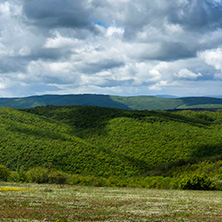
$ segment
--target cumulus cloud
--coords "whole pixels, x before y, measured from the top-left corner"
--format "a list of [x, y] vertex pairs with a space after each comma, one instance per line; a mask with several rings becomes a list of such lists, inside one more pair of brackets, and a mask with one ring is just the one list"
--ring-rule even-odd
[[179, 78], [190, 79], [197, 79], [197, 78], [202, 76], [202, 75], [201, 73], [197, 73], [197, 74], [187, 69], [182, 69], [175, 75]]
[[221, 70], [222, 72], [222, 49], [220, 46], [220, 48], [209, 50], [205, 50], [207, 51], [201, 52], [199, 53], [199, 57], [203, 59], [207, 64], [212, 66], [216, 68], [214, 69]]
[[25, 96], [34, 94], [55, 93], [98, 93], [128, 95], [145, 94], [149, 95], [158, 93], [180, 95], [203, 95], [218, 94], [219, 85], [222, 80], [221, 76], [222, 68], [221, 64], [222, 52], [222, 5], [220, 0], [180, 0], [176, 1], [158, 0], [151, 1], [139, 0], [132, 1], [128, 0], [81, 0], [2, 0], [0, 4], [0, 96]]
[[78, 39], [74, 38], [67, 37], [63, 36], [59, 33], [56, 33], [55, 37], [51, 37], [47, 39], [45, 45], [44, 43], [44, 48], [74, 48], [79, 46], [80, 45], [84, 44], [83, 42]]

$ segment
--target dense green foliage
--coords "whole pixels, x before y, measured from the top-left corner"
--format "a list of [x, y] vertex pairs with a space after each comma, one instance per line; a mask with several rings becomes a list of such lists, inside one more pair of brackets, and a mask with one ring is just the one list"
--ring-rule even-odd
[[180, 181], [179, 188], [186, 190], [214, 190], [215, 188], [215, 186], [212, 180], [209, 178], [203, 175], [194, 175], [192, 176], [186, 177]]
[[58, 170], [54, 169], [50, 169], [42, 167], [35, 167], [25, 173], [25, 175], [21, 175], [17, 172], [11, 172], [11, 173], [7, 180], [13, 182], [29, 182], [41, 184], [44, 183], [53, 184], [57, 184], [64, 185], [62, 184], [77, 185], [95, 186], [104, 187], [133, 187], [150, 188], [175, 189], [180, 188], [179, 185], [180, 179], [176, 178], [164, 177], [159, 176], [153, 177], [138, 177], [120, 178], [115, 176], [111, 176], [107, 178], [103, 177], [96, 177], [91, 175], [89, 176], [85, 176], [77, 174], [68, 174]]
[[[11, 178], [24, 181], [28, 180], [38, 182], [33, 175], [37, 174], [38, 178], [42, 178], [42, 182], [49, 181], [57, 183], [59, 179], [64, 179], [62, 171], [73, 175], [71, 181], [75, 181], [76, 178], [81, 181], [87, 180], [92, 181], [96, 178], [101, 178], [100, 184], [109, 184], [117, 179], [120, 186], [126, 186], [123, 184], [136, 184], [145, 187], [162, 187], [174, 188], [178, 186], [178, 181], [186, 175], [190, 177], [194, 174], [206, 174], [215, 181], [218, 187], [221, 187], [222, 174], [222, 136], [222, 111], [212, 112], [206, 111], [202, 112], [184, 111], [173, 113], [162, 111], [134, 111], [87, 106], [46, 106], [20, 110], [5, 108], [0, 108], [0, 163], [17, 173], [12, 173]], [[54, 165], [55, 169], [51, 173], [51, 180], [49, 171], [44, 172], [44, 168], [33, 172], [33, 168]], [[31, 174], [25, 174], [28, 170]], [[44, 174], [48, 174], [45, 180]]]
[[21, 182], [28, 182], [41, 184], [43, 183], [65, 185], [63, 184], [76, 185], [96, 186], [103, 187], [136, 187], [158, 189], [173, 189], [196, 190], [222, 190], [222, 187], [220, 181], [219, 183], [214, 181], [205, 175], [201, 174], [196, 174], [183, 177], [168, 177], [158, 176], [138, 177], [120, 178], [115, 176], [111, 176], [107, 178], [102, 177], [88, 176], [84, 176], [77, 174], [68, 174], [64, 172], [56, 170], [55, 168], [50, 169], [43, 167], [36, 167], [22, 174], [17, 171], [15, 172], [10, 172], [2, 181]]
[[217, 98], [201, 97], [174, 98], [162, 98], [151, 96], [132, 96], [130, 97], [124, 96], [95, 95], [91, 94], [84, 94], [82, 95], [52, 95], [34, 96], [22, 98], [0, 98], [0, 107], [23, 108], [29, 108], [38, 106], [53, 105], [59, 106], [78, 105], [98, 106], [103, 107], [109, 107], [130, 110], [163, 110], [176, 109], [211, 108], [222, 108], [222, 99]]
[[4, 166], [5, 165], [0, 165], [0, 181], [7, 181], [9, 177], [10, 173], [9, 169]]
[[55, 170], [56, 169], [50, 169], [41, 167], [37, 167], [30, 170], [26, 173], [26, 181], [31, 182], [40, 183], [59, 184], [63, 184], [68, 183], [67, 181], [68, 175], [67, 175], [63, 172]]

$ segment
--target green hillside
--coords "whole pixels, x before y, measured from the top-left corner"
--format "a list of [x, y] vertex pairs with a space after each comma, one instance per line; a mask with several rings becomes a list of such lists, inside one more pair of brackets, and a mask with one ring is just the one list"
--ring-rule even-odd
[[[130, 97], [116, 96], [111, 96], [112, 100], [117, 101], [115, 102], [121, 103], [133, 110], [160, 110], [175, 109], [180, 106], [183, 105], [183, 101], [179, 99], [159, 98], [160, 97], [148, 96], [134, 96]], [[222, 104], [222, 99], [221, 101], [221, 106]]]
[[0, 108], [0, 160], [0, 164], [5, 165], [12, 170], [20, 168], [27, 170], [36, 166], [40, 166], [51, 163], [58, 169], [66, 172], [84, 175], [90, 175], [106, 177], [113, 175], [123, 178], [135, 176], [178, 176], [185, 172], [204, 171], [205, 166], [211, 167], [211, 171], [212, 177], [218, 176], [222, 170], [222, 151], [221, 147], [222, 143], [222, 112], [202, 112], [182, 111], [174, 113], [162, 111], [134, 111], [87, 106], [47, 106], [30, 109], [17, 110], [8, 108]]
[[162, 98], [151, 96], [135, 96], [131, 97], [115, 96], [111, 96], [112, 100], [117, 101], [115, 102], [121, 103], [133, 110], [162, 110], [183, 109], [206, 108], [222, 108], [222, 99], [217, 98], [205, 97], [196, 97], [174, 98]]
[[222, 99], [218, 98], [204, 97], [186, 97], [184, 98], [180, 98], [181, 102], [182, 100], [182, 105], [178, 106], [177, 109], [184, 109], [201, 108], [222, 108]]
[[110, 96], [106, 95], [82, 94], [84, 95], [52, 95], [34, 96], [18, 98], [0, 98], [0, 107], [21, 108], [30, 108], [38, 106], [53, 105], [57, 106], [82, 105], [86, 105], [90, 106], [91, 105], [96, 106], [107, 107], [111, 107], [123, 109], [129, 109], [129, 107], [121, 103], [116, 102], [111, 99]]
[[129, 97], [125, 96], [96, 95], [92, 94], [84, 94], [82, 95], [51, 95], [35, 96], [20, 98], [0, 98], [0, 107], [21, 108], [30, 108], [38, 106], [52, 105], [59, 106], [81, 105], [96, 106], [114, 108], [129, 110], [163, 110], [182, 109], [205, 108], [222, 108], [222, 98], [198, 97], [176, 98], [163, 98], [151, 96], [133, 96]]

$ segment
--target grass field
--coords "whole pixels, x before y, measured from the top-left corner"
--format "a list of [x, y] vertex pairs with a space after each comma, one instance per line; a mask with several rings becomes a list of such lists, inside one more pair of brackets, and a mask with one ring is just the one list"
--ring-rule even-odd
[[56, 185], [43, 185], [29, 184], [7, 183], [0, 183], [0, 221], [91, 221], [180, 221], [222, 221], [222, 192], [190, 191], [168, 190], [153, 190], [134, 188], [108, 188], [90, 187], [70, 186], [60, 187]]

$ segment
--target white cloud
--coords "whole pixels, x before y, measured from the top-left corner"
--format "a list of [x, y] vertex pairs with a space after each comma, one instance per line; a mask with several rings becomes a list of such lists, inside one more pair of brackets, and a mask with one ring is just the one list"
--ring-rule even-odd
[[178, 77], [178, 78], [191, 79], [197, 79], [197, 78], [202, 76], [202, 75], [201, 73], [197, 73], [197, 74], [187, 69], [182, 69], [176, 74], [174, 75]]
[[71, 48], [76, 47], [83, 44], [79, 39], [74, 38], [70, 38], [61, 36], [61, 34], [57, 32], [55, 37], [53, 38], [48, 38], [44, 46], [46, 48], [65, 48], [69, 47]]
[[124, 29], [123, 28], [119, 28], [111, 26], [111, 27], [108, 28], [106, 34], [107, 37], [113, 37], [122, 38], [124, 34]]
[[18, 16], [22, 14], [22, 7], [20, 5], [14, 4], [13, 3], [13, 2], [6, 1], [6, 2], [0, 4], [0, 12], [1, 16], [3, 16], [7, 18], [11, 17], [15, 16], [14, 17]]
[[220, 70], [222, 71], [222, 48], [216, 48], [218, 49], [207, 50], [203, 52], [200, 52], [198, 55], [200, 58], [204, 60], [207, 64], [215, 67], [215, 69]]
[[[126, 95], [141, 94], [161, 93], [183, 95], [194, 92], [198, 95], [198, 88], [201, 94], [216, 91], [208, 87], [218, 89], [218, 85], [221, 80], [222, 64], [221, 60], [222, 56], [222, 21], [221, 17], [222, 5], [217, 0], [213, 1], [179, 0], [175, 2], [164, 0], [156, 0], [152, 1], [138, 0], [133, 1], [127, 0], [110, 0], [104, 1], [90, 0], [74, 1], [68, 0], [55, 0], [54, 8], [48, 6], [52, 0], [34, 0], [30, 1], [10, 0], [1, 0], [0, 8], [0, 96], [40, 94], [46, 92], [58, 93], [63, 92], [76, 93], [80, 92], [109, 93]], [[205, 82], [210, 82], [209, 87]]]
[[149, 89], [151, 90], [155, 90], [158, 91], [163, 89], [161, 88], [167, 86], [168, 82], [166, 81], [161, 81], [155, 84], [150, 86]]
[[1, 4], [0, 5], [0, 13], [5, 16], [10, 16], [11, 12], [10, 14], [10, 6], [8, 2], [6, 2]]
[[140, 84], [156, 82], [160, 80], [161, 80], [162, 77], [160, 72], [157, 67], [156, 67], [149, 63], [136, 63], [135, 66], [134, 70], [135, 74], [135, 78], [134, 76], [135, 82], [136, 84]]

